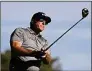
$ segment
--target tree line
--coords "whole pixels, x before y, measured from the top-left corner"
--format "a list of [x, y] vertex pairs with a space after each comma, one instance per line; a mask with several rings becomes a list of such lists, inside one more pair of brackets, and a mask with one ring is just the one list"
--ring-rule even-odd
[[[54, 57], [49, 65], [43, 64], [42, 63], [41, 70], [39, 71], [62, 71], [61, 68], [61, 64], [59, 63], [54, 64], [56, 63], [54, 62], [59, 62], [59, 58], [56, 57], [55, 59]], [[9, 50], [4, 51], [6, 52], [1, 53], [1, 64], [0, 68], [1, 66], [1, 71], [9, 71], [9, 63], [11, 55], [11, 51]]]

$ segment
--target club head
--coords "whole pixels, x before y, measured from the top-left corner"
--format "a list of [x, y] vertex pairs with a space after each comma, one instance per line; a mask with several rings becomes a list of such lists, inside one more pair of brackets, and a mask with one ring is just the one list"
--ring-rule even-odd
[[83, 8], [85, 9], [82, 9], [82, 17], [85, 18], [89, 13], [88, 9], [87, 8]]

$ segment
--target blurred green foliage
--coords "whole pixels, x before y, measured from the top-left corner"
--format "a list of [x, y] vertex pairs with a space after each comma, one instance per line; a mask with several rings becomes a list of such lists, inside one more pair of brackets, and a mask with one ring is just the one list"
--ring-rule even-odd
[[[1, 53], [1, 71], [9, 71], [9, 63], [10, 59], [11, 55], [10, 57], [11, 54], [10, 50], [7, 50], [3, 53]], [[58, 69], [56, 69], [54, 70], [52, 66], [54, 62], [58, 61], [58, 58], [54, 58], [54, 60], [53, 58], [51, 64], [47, 65], [42, 63], [41, 70], [39, 71], [58, 71]], [[60, 65], [56, 65], [59, 66], [60, 68]], [[57, 66], [57, 68], [58, 68], [58, 67]], [[61, 70], [60, 69], [60, 71], [61, 71]]]
[[1, 53], [1, 71], [9, 71], [9, 66], [10, 56], [10, 52], [11, 54], [10, 50], [6, 50], [8, 51], [5, 51], [5, 53]]

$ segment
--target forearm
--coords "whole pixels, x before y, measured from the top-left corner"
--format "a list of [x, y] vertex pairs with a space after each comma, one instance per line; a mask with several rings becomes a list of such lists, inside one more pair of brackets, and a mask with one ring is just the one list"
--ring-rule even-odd
[[50, 54], [46, 54], [46, 55], [43, 59], [43, 63], [47, 64], [51, 64], [49, 63], [53, 60], [52, 59]]
[[25, 47], [20, 47], [14, 48], [14, 46], [12, 50], [17, 54], [15, 55], [22, 56], [31, 56], [31, 55], [33, 51], [28, 49], [23, 48]]
[[26, 48], [21, 46], [22, 43], [18, 41], [13, 41], [12, 44], [12, 49], [15, 53], [15, 55], [26, 56], [30, 56], [31, 55], [33, 51], [28, 49], [26, 49]]

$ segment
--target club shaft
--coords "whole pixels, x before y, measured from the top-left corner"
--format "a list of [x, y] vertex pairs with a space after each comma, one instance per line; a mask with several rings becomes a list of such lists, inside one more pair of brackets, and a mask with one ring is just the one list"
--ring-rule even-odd
[[70, 30], [82, 20], [83, 18], [80, 19], [80, 20], [71, 27], [64, 33], [58, 38], [51, 44], [43, 51], [49, 50], [48, 49], [55, 43], [62, 37]]

